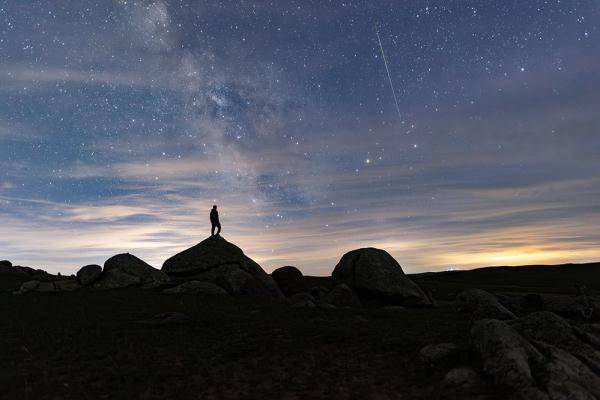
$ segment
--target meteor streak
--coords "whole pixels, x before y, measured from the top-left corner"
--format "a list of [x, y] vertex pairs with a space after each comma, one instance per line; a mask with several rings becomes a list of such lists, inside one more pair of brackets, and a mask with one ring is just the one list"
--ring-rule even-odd
[[387, 61], [379, 34], [376, 23], [374, 26], [378, 41], [383, 60], [391, 89], [395, 103], [396, 109], [400, 120], [402, 120], [402, 118], [397, 98], [391, 77]]

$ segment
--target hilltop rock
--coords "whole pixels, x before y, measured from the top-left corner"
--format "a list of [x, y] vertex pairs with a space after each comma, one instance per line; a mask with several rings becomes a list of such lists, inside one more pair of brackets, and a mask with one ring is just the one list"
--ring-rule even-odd
[[502, 320], [506, 320], [515, 319], [516, 317], [512, 312], [502, 305], [494, 295], [486, 291], [479, 289], [469, 289], [458, 294], [455, 299], [454, 306], [457, 311], [469, 313], [471, 314], [474, 320], [486, 318], [490, 318]]
[[300, 270], [295, 267], [291, 266], [285, 266], [277, 269], [273, 271], [271, 275], [285, 296], [289, 297], [304, 290], [304, 282], [303, 275]]
[[139, 284], [146, 288], [157, 287], [170, 281], [169, 277], [164, 273], [154, 268], [140, 259], [129, 253], [124, 253], [112, 257], [107, 260], [104, 265], [104, 269], [100, 277], [93, 286], [99, 289], [108, 289], [126, 287]]
[[362, 248], [345, 253], [332, 273], [333, 283], [338, 284], [342, 283], [346, 284], [357, 293], [362, 300], [374, 300], [387, 305], [399, 304], [421, 306], [430, 306], [431, 302], [417, 284], [410, 280], [404, 273], [397, 261], [386, 251], [374, 248]]
[[5, 267], [12, 267], [12, 263], [10, 261], [6, 260], [1, 260], [0, 263], [0, 268]]
[[163, 290], [163, 293], [172, 294], [184, 293], [191, 294], [223, 295], [228, 296], [228, 293], [222, 288], [218, 286], [208, 282], [195, 281], [191, 281], [185, 282], [177, 286]]
[[102, 271], [102, 267], [98, 265], [92, 265], [88, 265], [84, 266], [77, 272], [76, 276], [77, 280], [81, 285], [86, 286], [90, 285], [100, 278]]
[[276, 298], [284, 298], [274, 279], [269, 275], [255, 262], [244, 254], [240, 248], [230, 243], [220, 236], [216, 235], [208, 238], [196, 245], [166, 260], [162, 267], [162, 271], [175, 279], [184, 280], [196, 280], [212, 283], [225, 289], [229, 294], [267, 297]]

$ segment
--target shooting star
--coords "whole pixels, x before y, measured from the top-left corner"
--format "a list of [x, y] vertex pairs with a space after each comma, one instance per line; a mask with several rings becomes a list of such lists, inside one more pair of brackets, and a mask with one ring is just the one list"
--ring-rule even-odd
[[376, 23], [374, 26], [378, 41], [380, 49], [384, 63], [390, 86], [393, 96], [397, 112], [400, 119], [402, 122], [402, 118], [394, 86], [391, 77], [387, 61], [379, 34]]

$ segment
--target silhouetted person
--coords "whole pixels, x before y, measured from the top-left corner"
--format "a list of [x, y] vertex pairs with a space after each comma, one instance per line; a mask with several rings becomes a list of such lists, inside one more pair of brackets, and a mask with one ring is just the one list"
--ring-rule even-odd
[[218, 229], [216, 235], [220, 235], [219, 234], [221, 230], [221, 226], [219, 220], [218, 212], [217, 209], [217, 205], [213, 205], [213, 207], [210, 213], [210, 220], [212, 225], [211, 232], [211, 236], [215, 236], [215, 228], [217, 228]]

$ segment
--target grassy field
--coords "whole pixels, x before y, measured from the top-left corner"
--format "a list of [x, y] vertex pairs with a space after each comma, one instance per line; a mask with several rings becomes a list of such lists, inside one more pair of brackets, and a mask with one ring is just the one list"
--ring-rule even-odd
[[[440, 341], [464, 342], [467, 337], [467, 321], [449, 309], [421, 310], [344, 309], [336, 310], [291, 308], [284, 304], [269, 304], [243, 299], [202, 298], [195, 296], [176, 296], [141, 290], [120, 290], [107, 292], [37, 293], [23, 296], [1, 295], [0, 300], [1, 320], [0, 331], [4, 349], [0, 363], [5, 368], [0, 378], [1, 399], [16, 399], [213, 398], [282, 398], [293, 399], [316, 398], [436, 398], [443, 372], [436, 373], [417, 361], [417, 352], [424, 345]], [[191, 317], [193, 322], [180, 325], [149, 326], [131, 323], [167, 311], [180, 311]]]
[[[571, 293], [575, 284], [586, 283], [592, 292], [598, 289], [599, 264], [584, 266], [507, 268], [412, 276], [422, 287], [433, 292], [440, 301], [440, 306], [432, 309], [310, 309], [292, 308], [284, 303], [269, 303], [243, 298], [202, 297], [191, 295], [168, 295], [149, 290], [79, 291], [67, 293], [32, 293], [16, 296], [4, 291], [0, 295], [0, 399], [226, 399], [230, 398], [261, 399], [271, 398], [296, 399], [345, 398], [368, 399], [438, 399], [444, 394], [440, 383], [447, 368], [431, 368], [418, 361], [418, 351], [427, 344], [451, 341], [463, 346], [468, 343], [469, 318], [454, 311], [449, 301], [455, 293], [472, 286], [498, 292]], [[151, 326], [137, 323], [160, 312], [180, 311], [192, 318], [189, 323]], [[477, 365], [476, 357], [467, 352], [458, 363]], [[309, 284], [329, 285], [327, 278], [307, 278]]]

